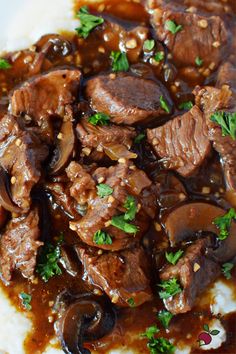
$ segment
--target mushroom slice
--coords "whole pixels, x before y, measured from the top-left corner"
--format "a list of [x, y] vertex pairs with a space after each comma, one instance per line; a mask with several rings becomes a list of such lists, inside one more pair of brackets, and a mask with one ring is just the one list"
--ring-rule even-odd
[[67, 163], [73, 151], [75, 143], [75, 137], [73, 128], [73, 124], [72, 120], [67, 120], [62, 123], [61, 131], [58, 135], [58, 147], [57, 145], [58, 153], [58, 158], [54, 163], [54, 160], [50, 166], [50, 174], [53, 175], [57, 174]]
[[[181, 242], [192, 238], [198, 232], [210, 232], [217, 235], [219, 231], [213, 223], [214, 219], [225, 214], [227, 212], [222, 208], [209, 203], [199, 202], [191, 202], [183, 205], [171, 211], [165, 220], [164, 225], [172, 247]], [[219, 243], [217, 248], [212, 252], [212, 256], [218, 260], [216, 261], [223, 262], [233, 258], [236, 254], [236, 223], [232, 220], [229, 236], [223, 241]]]
[[22, 211], [19, 207], [14, 204], [10, 197], [7, 186], [8, 185], [7, 176], [6, 172], [0, 167], [0, 205], [5, 209], [13, 213], [21, 213]]
[[115, 322], [115, 314], [108, 302], [102, 303], [102, 300], [93, 296], [81, 296], [81, 298], [77, 298], [75, 302], [71, 303], [56, 323], [56, 332], [60, 339], [63, 349], [66, 353], [81, 354], [89, 354], [90, 352], [88, 349], [84, 348], [83, 343], [95, 340], [101, 338], [110, 332], [114, 326]]

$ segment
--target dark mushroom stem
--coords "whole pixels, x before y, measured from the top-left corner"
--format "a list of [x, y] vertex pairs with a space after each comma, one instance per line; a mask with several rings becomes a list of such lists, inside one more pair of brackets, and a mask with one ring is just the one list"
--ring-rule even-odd
[[56, 324], [56, 331], [62, 345], [64, 352], [70, 354], [88, 354], [91, 352], [84, 347], [83, 343], [95, 340], [101, 338], [110, 332], [114, 326], [115, 322], [115, 314], [111, 306], [106, 300], [103, 304], [102, 298], [97, 298], [93, 296], [86, 296], [88, 297], [81, 296], [67, 308], [59, 319]]
[[19, 207], [15, 205], [11, 199], [11, 198], [8, 191], [8, 181], [7, 174], [0, 166], [0, 205], [5, 209], [10, 212], [15, 213], [21, 213], [22, 211]]

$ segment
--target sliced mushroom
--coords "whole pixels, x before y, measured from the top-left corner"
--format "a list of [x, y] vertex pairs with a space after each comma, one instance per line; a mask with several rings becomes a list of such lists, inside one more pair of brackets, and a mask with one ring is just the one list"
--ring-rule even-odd
[[84, 348], [83, 343], [99, 339], [109, 333], [115, 325], [115, 314], [111, 307], [110, 303], [107, 301], [103, 302], [104, 298], [100, 298], [90, 295], [86, 296], [82, 296], [72, 303], [69, 306], [63, 313], [56, 324], [56, 332], [61, 342], [63, 349], [66, 353], [81, 354], [89, 354], [90, 352], [88, 349]]
[[[164, 225], [170, 241], [171, 246], [174, 246], [179, 243], [188, 239], [191, 239], [198, 232], [211, 232], [217, 235], [219, 231], [213, 223], [214, 219], [225, 214], [225, 210], [217, 206], [208, 203], [198, 202], [191, 202], [183, 205], [173, 210], [168, 216], [164, 222]], [[218, 260], [216, 261], [223, 262], [229, 260], [235, 256], [236, 252], [236, 222], [232, 221], [229, 236], [223, 241], [218, 243], [218, 247], [212, 252], [212, 256]]]
[[58, 157], [56, 161], [53, 161], [50, 165], [50, 174], [53, 175], [57, 174], [68, 162], [69, 159], [73, 151], [75, 143], [75, 137], [73, 128], [73, 124], [71, 119], [67, 119], [69, 120], [64, 121], [61, 128], [61, 131], [58, 136], [58, 144], [57, 148], [58, 152]]
[[5, 209], [13, 213], [21, 213], [22, 211], [19, 207], [15, 205], [11, 199], [11, 198], [8, 191], [8, 183], [7, 174], [0, 166], [0, 205]]

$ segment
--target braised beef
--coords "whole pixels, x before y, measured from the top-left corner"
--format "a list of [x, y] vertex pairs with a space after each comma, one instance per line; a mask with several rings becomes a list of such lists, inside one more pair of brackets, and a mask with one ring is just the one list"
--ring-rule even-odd
[[[196, 66], [196, 58], [203, 60], [203, 66], [207, 67], [213, 62], [217, 68], [224, 55], [225, 51], [225, 46], [229, 43], [227, 31], [226, 27], [222, 19], [218, 16], [207, 16], [203, 14], [187, 11], [187, 8], [174, 3], [164, 2], [157, 0], [150, 3], [153, 9], [152, 23], [156, 31], [157, 38], [165, 44], [172, 55], [175, 62], [181, 65], [190, 66]], [[167, 21], [172, 21], [177, 25], [182, 26], [180, 30], [174, 34], [169, 31], [167, 27]]]
[[166, 299], [164, 301], [166, 307], [171, 313], [175, 314], [184, 313], [191, 310], [195, 303], [197, 298], [207, 286], [213, 282], [221, 273], [221, 269], [219, 265], [209, 257], [207, 256], [208, 248], [212, 248], [210, 238], [204, 238], [206, 239], [199, 240], [187, 248], [186, 252], [176, 265], [167, 265], [160, 273], [161, 280], [168, 280], [172, 278], [177, 278], [182, 287], [182, 291], [174, 296]]
[[148, 262], [145, 253], [141, 247], [128, 250], [124, 250], [119, 252], [110, 252], [99, 255], [97, 251], [93, 249], [88, 249], [78, 246], [76, 249], [84, 268], [84, 278], [91, 284], [105, 292], [110, 297], [112, 302], [119, 306], [130, 306], [129, 302], [132, 298], [136, 307], [152, 299], [152, 293], [150, 287], [150, 282], [147, 275], [148, 273]]
[[41, 164], [46, 158], [48, 154], [48, 148], [40, 139], [37, 131], [33, 129], [25, 129], [23, 125], [21, 125], [19, 120], [10, 115], [6, 115], [1, 121], [0, 140], [0, 166], [7, 171], [11, 179], [11, 187], [10, 187], [12, 199], [16, 205], [18, 205], [23, 211], [27, 211], [29, 208], [31, 203], [30, 196], [31, 190], [35, 184], [39, 181], [41, 174]]
[[149, 143], [151, 144], [156, 154], [160, 157], [160, 161], [166, 168], [175, 170], [180, 174], [185, 177], [192, 175], [198, 168], [210, 153], [210, 144], [207, 133], [207, 129], [203, 115], [198, 107], [194, 106], [190, 111], [181, 116], [179, 116], [168, 122], [164, 125], [157, 128], [147, 130], [147, 135]]
[[166, 102], [171, 112], [172, 102], [166, 88], [159, 82], [155, 82], [151, 80], [125, 74], [118, 74], [113, 77], [106, 75], [102, 75], [88, 81], [86, 89], [86, 93], [91, 102], [91, 105], [94, 110], [108, 114], [111, 118], [111, 121], [118, 124], [124, 124], [131, 125], [151, 119], [157, 119], [159, 116], [168, 114], [161, 106], [160, 100], [161, 95]]
[[14, 218], [7, 224], [6, 229], [2, 234], [0, 240], [0, 262], [1, 276], [4, 281], [8, 282], [12, 279], [12, 275], [15, 270], [19, 270], [25, 278], [32, 278], [33, 276], [36, 263], [36, 258], [38, 249], [43, 243], [39, 241], [39, 229], [38, 225], [39, 219], [37, 210], [35, 208], [26, 215]]

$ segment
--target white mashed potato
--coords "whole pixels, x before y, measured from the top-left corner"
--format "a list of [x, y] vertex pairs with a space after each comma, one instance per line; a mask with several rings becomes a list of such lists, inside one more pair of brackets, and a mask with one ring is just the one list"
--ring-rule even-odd
[[[73, 11], [73, 0], [12, 0], [8, 1], [4, 0], [0, 0], [1, 15], [0, 16], [0, 52], [11, 51], [27, 48], [39, 39], [43, 35], [49, 33], [55, 33], [64, 30], [73, 31], [78, 25], [78, 20], [74, 18]], [[29, 319], [21, 313], [18, 312], [0, 292], [0, 354], [24, 354], [23, 343], [26, 336], [31, 327], [31, 323]], [[221, 282], [217, 282], [212, 290], [212, 311], [216, 314], [221, 313], [222, 315], [236, 310], [236, 303], [233, 297], [232, 290]], [[203, 349], [218, 348], [227, 336], [219, 320], [215, 320], [209, 326], [220, 331], [220, 335], [214, 338], [210, 346]], [[49, 346], [44, 354], [60, 354], [62, 351]], [[176, 354], [187, 354], [191, 351], [189, 347], [176, 349]], [[114, 350], [111, 354], [133, 354], [133, 351]]]

